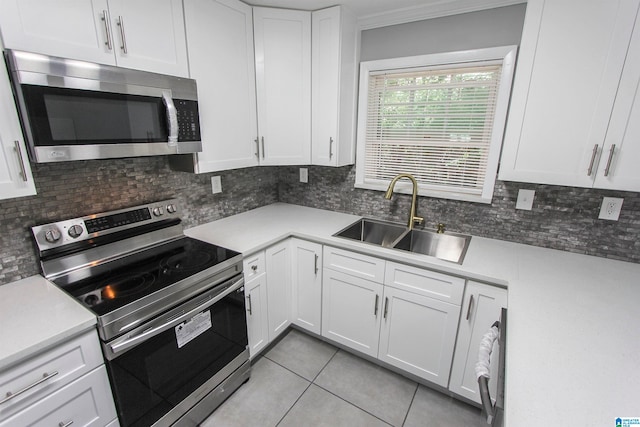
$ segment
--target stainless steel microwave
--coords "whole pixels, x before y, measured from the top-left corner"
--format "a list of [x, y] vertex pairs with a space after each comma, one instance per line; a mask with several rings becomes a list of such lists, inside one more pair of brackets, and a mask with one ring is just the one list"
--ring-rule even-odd
[[32, 161], [39, 163], [94, 159], [194, 153], [202, 150], [198, 109], [197, 90], [195, 80], [13, 50], [6, 50], [5, 55], [11, 78], [19, 114]]

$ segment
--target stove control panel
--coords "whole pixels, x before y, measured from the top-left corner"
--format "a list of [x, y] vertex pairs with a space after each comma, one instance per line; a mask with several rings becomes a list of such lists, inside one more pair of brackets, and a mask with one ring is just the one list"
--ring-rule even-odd
[[165, 201], [114, 211], [95, 214], [73, 219], [32, 227], [32, 231], [40, 251], [51, 249], [108, 234], [172, 218], [178, 218], [177, 200], [170, 199]]

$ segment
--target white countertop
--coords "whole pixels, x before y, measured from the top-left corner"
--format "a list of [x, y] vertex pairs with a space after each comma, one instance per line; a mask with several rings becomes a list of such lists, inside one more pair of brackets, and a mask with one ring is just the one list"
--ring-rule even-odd
[[94, 314], [80, 305], [76, 301], [54, 285], [40, 276], [33, 276], [28, 278], [8, 284], [0, 286], [0, 371], [26, 358], [92, 327], [96, 324], [96, 318]]
[[489, 239], [473, 237], [462, 265], [330, 236], [357, 220], [358, 216], [277, 203], [186, 230], [187, 235], [232, 249], [248, 255], [289, 236], [299, 237], [447, 273], [459, 275], [508, 287], [509, 311], [507, 341], [505, 425], [509, 427], [566, 425], [585, 426], [613, 426], [616, 417], [640, 417], [640, 265]]

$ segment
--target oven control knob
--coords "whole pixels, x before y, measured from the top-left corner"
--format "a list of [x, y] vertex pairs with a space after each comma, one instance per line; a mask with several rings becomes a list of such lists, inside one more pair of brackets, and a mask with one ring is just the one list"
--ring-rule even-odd
[[158, 217], [163, 215], [164, 213], [164, 211], [162, 207], [154, 207], [152, 210], [154, 216]]
[[61, 238], [61, 234], [59, 230], [56, 228], [52, 228], [46, 231], [45, 232], [45, 240], [50, 243], [56, 243]]
[[166, 208], [167, 212], [172, 214], [176, 212], [177, 210], [176, 206], [173, 204], [168, 204]]
[[74, 225], [69, 228], [68, 233], [69, 236], [75, 239], [81, 235], [83, 231], [83, 228], [79, 225]]
[[90, 294], [86, 296], [84, 300], [87, 305], [92, 306], [96, 305], [99, 301], [99, 297], [97, 295], [93, 294]]

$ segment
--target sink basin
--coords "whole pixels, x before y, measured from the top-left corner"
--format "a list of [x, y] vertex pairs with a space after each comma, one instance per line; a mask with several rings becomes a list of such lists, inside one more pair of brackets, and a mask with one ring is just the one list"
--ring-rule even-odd
[[394, 248], [436, 257], [440, 259], [462, 264], [462, 263], [472, 236], [452, 233], [439, 233], [423, 230], [416, 230], [414, 229], [403, 236], [394, 246]]
[[472, 236], [448, 232], [444, 233], [438, 233], [426, 230], [415, 229], [410, 230], [404, 225], [382, 221], [367, 219], [361, 219], [335, 234], [334, 236], [377, 245], [388, 248], [402, 250], [435, 257], [444, 260], [460, 264], [462, 263]]
[[387, 247], [391, 247], [400, 236], [407, 231], [407, 227], [402, 225], [380, 221], [367, 219], [362, 219], [333, 235], [341, 237], [382, 246]]

